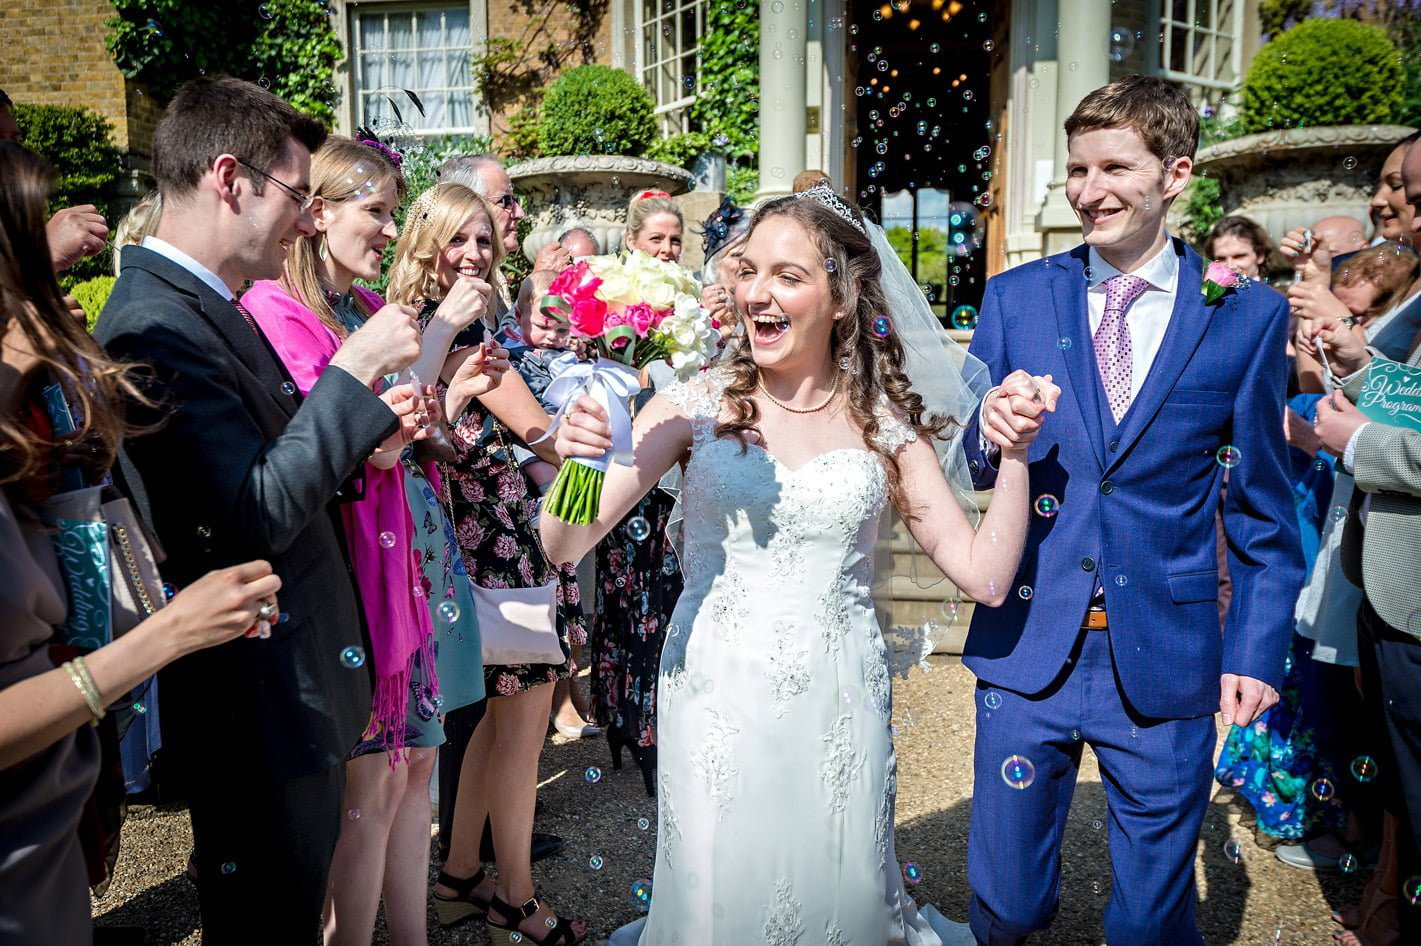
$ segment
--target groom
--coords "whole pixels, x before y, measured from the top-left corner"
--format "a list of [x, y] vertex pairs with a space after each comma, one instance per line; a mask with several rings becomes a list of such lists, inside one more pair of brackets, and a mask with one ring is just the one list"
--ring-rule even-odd
[[[1011, 443], [1040, 407], [1027, 372], [1052, 374], [1063, 390], [1054, 417], [1030, 448], [1031, 528], [1016, 584], [1002, 608], [977, 608], [963, 657], [978, 678], [974, 797], [969, 856], [971, 930], [982, 944], [1016, 944], [1050, 924], [1058, 909], [1061, 840], [1085, 743], [1099, 758], [1108, 805], [1113, 884], [1105, 915], [1105, 939], [1118, 945], [1203, 944], [1196, 926], [1193, 862], [1209, 791], [1218, 709], [1225, 724], [1247, 725], [1277, 700], [1302, 569], [1283, 435], [1287, 306], [1278, 293], [1238, 287], [1211, 304], [1202, 293], [1203, 260], [1164, 229], [1169, 206], [1189, 182], [1198, 132], [1197, 112], [1183, 93], [1163, 80], [1132, 75], [1089, 93], [1064, 124], [1069, 143], [1066, 194], [1082, 225], [1083, 245], [991, 279], [971, 348], [1003, 383], [988, 393], [966, 435], [969, 466], [979, 489], [994, 485], [995, 439]], [[1224, 632], [1218, 629], [1214, 511], [1227, 468], [1230, 482], [1223, 516], [1235, 592]]]

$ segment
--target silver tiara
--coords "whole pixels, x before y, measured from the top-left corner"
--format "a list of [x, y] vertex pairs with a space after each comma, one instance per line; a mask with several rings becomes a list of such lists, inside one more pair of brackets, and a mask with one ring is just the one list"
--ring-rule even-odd
[[855, 227], [862, 234], [867, 235], [865, 227], [850, 205], [845, 201], [828, 186], [824, 184], [818, 184], [796, 195], [800, 198], [813, 200], [828, 208]]

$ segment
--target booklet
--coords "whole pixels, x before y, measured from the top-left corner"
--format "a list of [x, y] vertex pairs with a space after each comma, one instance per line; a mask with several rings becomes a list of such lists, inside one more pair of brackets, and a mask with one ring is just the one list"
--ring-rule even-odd
[[1357, 400], [1357, 406], [1368, 419], [1389, 425], [1421, 430], [1421, 369], [1376, 356], [1370, 364], [1362, 391]]

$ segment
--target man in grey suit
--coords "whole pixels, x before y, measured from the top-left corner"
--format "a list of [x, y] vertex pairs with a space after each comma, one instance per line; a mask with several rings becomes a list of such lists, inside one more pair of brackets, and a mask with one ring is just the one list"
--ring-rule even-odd
[[[1363, 686], [1380, 697], [1381, 713], [1390, 753], [1380, 762], [1381, 777], [1387, 779], [1392, 812], [1399, 820], [1398, 851], [1403, 888], [1400, 900], [1400, 942], [1421, 942], [1421, 431], [1368, 420], [1354, 405], [1366, 380], [1368, 365], [1381, 352], [1361, 346], [1348, 326], [1327, 318], [1313, 328], [1327, 354], [1336, 386], [1341, 389], [1318, 403], [1317, 433], [1324, 446], [1339, 457], [1356, 482], [1357, 490], [1344, 530], [1341, 562], [1349, 579], [1364, 589], [1364, 599], [1358, 627]], [[1403, 157], [1401, 173], [1413, 234], [1421, 233], [1421, 143], [1413, 142]], [[1411, 348], [1408, 364], [1421, 368], [1421, 347]]]
[[304, 399], [235, 294], [247, 280], [279, 277], [291, 243], [314, 232], [308, 195], [311, 152], [325, 141], [325, 128], [254, 84], [210, 76], [184, 85], [168, 107], [156, 133], [153, 165], [164, 207], [155, 235], [122, 252], [122, 270], [95, 333], [113, 355], [151, 365], [150, 405], [133, 405], [129, 418], [147, 429], [125, 445], [151, 503], [152, 523], [168, 554], [164, 577], [180, 586], [212, 569], [256, 558], [268, 559], [283, 582], [280, 616], [269, 639], [242, 639], [178, 660], [159, 676], [166, 779], [187, 797], [191, 813], [205, 943], [311, 942], [319, 935], [328, 868], [342, 819], [345, 758], [367, 723], [371, 705], [363, 626], [333, 505], [359, 496], [352, 476], [376, 446], [408, 435], [416, 402], [408, 386], [381, 397], [370, 388], [375, 379], [411, 364], [420, 349], [415, 313], [406, 307], [385, 307], [346, 342]]

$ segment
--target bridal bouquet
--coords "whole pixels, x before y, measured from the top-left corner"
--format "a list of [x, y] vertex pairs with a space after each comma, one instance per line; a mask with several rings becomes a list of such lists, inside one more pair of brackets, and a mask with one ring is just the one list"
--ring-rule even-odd
[[553, 381], [543, 397], [561, 404], [555, 423], [579, 395], [589, 394], [607, 409], [614, 447], [600, 458], [576, 458], [563, 464], [546, 500], [545, 509], [556, 518], [574, 525], [589, 525], [597, 514], [605, 473], [612, 459], [627, 466], [631, 461], [631, 421], [628, 400], [642, 389], [636, 371], [657, 360], [667, 360], [683, 380], [710, 362], [718, 347], [719, 335], [708, 314], [699, 304], [697, 284], [683, 268], [634, 250], [624, 258], [605, 256], [590, 257], [561, 272], [540, 304], [543, 313], [568, 323], [573, 337], [591, 341], [599, 357], [583, 364], [569, 353], [552, 364]]

